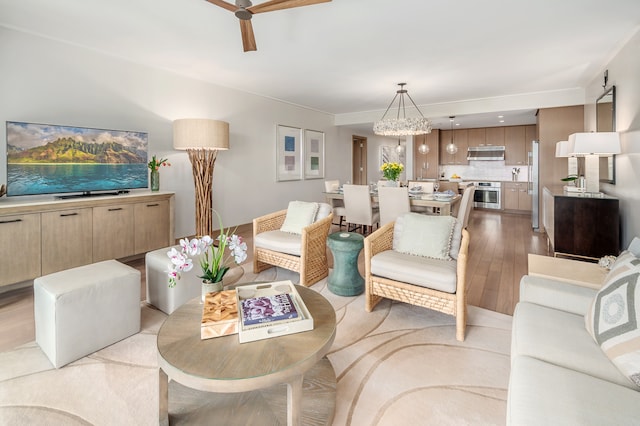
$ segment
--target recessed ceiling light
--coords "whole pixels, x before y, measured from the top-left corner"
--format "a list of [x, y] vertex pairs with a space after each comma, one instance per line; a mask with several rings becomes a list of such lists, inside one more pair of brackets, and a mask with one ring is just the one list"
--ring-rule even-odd
[[503, 115], [499, 115], [498, 118], [504, 118], [504, 116]]
[[460, 126], [460, 123], [455, 123], [456, 126]]
[[504, 123], [504, 120], [499, 120], [500, 123]]

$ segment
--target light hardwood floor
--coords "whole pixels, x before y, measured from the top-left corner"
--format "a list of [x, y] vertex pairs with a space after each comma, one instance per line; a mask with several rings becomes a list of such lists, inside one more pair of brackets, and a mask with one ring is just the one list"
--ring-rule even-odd
[[[486, 210], [473, 210], [468, 227], [471, 236], [467, 276], [468, 304], [511, 315], [519, 297], [519, 282], [521, 277], [527, 273], [527, 253], [547, 255], [546, 236], [532, 231], [530, 216], [500, 213]], [[33, 309], [33, 291], [31, 287], [0, 294], [0, 352], [35, 339], [35, 331]], [[144, 258], [126, 262], [141, 271], [141, 300], [146, 299]], [[245, 238], [250, 248], [252, 244], [252, 225], [248, 224], [239, 227], [237, 232]], [[359, 259], [359, 269], [364, 276], [362, 252]], [[245, 263], [246, 267], [251, 268], [252, 257], [249, 249], [249, 257]], [[329, 265], [332, 266], [332, 259], [329, 251]], [[334, 226], [331, 232], [338, 231], [338, 227]]]

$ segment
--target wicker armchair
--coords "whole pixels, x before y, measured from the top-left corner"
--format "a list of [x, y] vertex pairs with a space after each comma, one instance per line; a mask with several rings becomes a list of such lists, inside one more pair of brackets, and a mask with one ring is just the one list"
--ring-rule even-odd
[[[466, 229], [462, 229], [462, 236], [456, 266], [455, 293], [450, 293], [374, 275], [371, 272], [371, 258], [377, 254], [392, 249], [395, 222], [391, 222], [377, 230], [365, 239], [364, 248], [366, 299], [366, 311], [371, 312], [375, 306], [382, 298], [386, 298], [424, 307], [448, 314], [456, 317], [456, 339], [464, 342], [466, 325], [466, 292], [465, 285], [469, 239], [469, 234]], [[420, 256], [402, 255], [411, 257], [414, 262]], [[450, 262], [444, 260], [438, 262]]]
[[253, 219], [253, 241], [254, 247], [253, 270], [256, 274], [271, 267], [276, 266], [300, 273], [300, 285], [309, 286], [328, 276], [328, 267], [326, 249], [326, 242], [333, 218], [330, 206], [325, 204], [328, 214], [310, 225], [304, 228], [300, 236], [288, 234], [283, 237], [289, 239], [288, 245], [296, 246], [294, 250], [289, 250], [300, 254], [283, 252], [257, 246], [256, 243], [258, 235], [269, 231], [279, 231], [285, 219], [287, 210], [283, 210]]

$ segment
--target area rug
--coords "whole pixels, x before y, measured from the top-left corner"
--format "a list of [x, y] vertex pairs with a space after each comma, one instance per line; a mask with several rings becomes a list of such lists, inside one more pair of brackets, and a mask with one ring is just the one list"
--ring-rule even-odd
[[[507, 389], [510, 365], [509, 361], [511, 317], [469, 305], [466, 341], [458, 342], [455, 338], [455, 321], [452, 317], [426, 309], [384, 300], [370, 314], [364, 310], [364, 296], [344, 297], [332, 294], [323, 280], [311, 287], [329, 300], [336, 310], [337, 332], [334, 344], [328, 355], [337, 377], [336, 408], [333, 425], [484, 425], [505, 425]], [[142, 332], [56, 370], [34, 342], [0, 354], [0, 425], [156, 425], [158, 421], [158, 371], [156, 355], [156, 334], [167, 315], [142, 303]], [[257, 275], [245, 271], [242, 281], [298, 280], [298, 275], [279, 268], [272, 268]], [[176, 402], [170, 402], [170, 410], [175, 407]]]

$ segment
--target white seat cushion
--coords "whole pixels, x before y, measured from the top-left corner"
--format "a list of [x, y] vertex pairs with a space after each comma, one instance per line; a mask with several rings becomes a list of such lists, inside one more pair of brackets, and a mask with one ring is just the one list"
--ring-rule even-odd
[[543, 362], [529, 357], [522, 356], [515, 359], [511, 368], [507, 408], [507, 424], [520, 426], [533, 425], [626, 425], [636, 424], [640, 416], [640, 408], [638, 392], [591, 376]]
[[255, 236], [254, 243], [256, 247], [262, 248], [278, 252], [301, 256], [301, 236], [297, 234], [294, 234], [277, 230], [260, 233]]
[[289, 204], [284, 222], [281, 227], [281, 231], [297, 234], [301, 234], [303, 228], [314, 222], [319, 208], [318, 203], [313, 202], [291, 201]]
[[583, 316], [570, 313], [530, 303], [521, 303], [517, 305], [514, 315], [511, 357], [523, 356], [523, 355], [539, 359], [549, 363], [582, 372], [633, 389], [637, 388], [623, 375], [607, 357], [585, 329]]
[[377, 254], [371, 258], [371, 273], [374, 275], [387, 278], [453, 294], [456, 290], [456, 274], [457, 262], [430, 258], [400, 253], [392, 250], [388, 250]]

